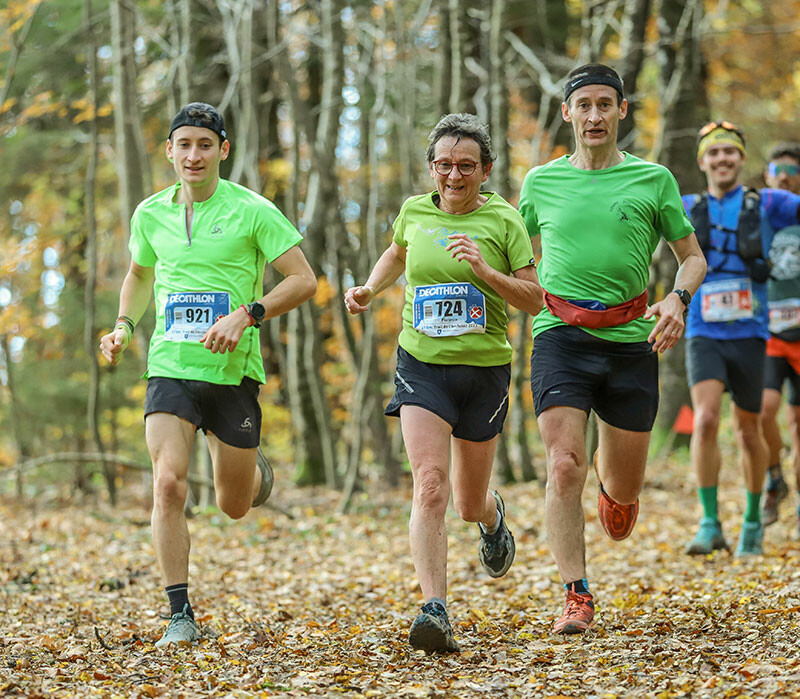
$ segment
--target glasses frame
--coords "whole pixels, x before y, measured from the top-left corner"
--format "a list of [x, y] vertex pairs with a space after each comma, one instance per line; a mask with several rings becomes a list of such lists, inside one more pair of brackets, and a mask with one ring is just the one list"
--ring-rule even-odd
[[742, 144], [745, 145], [745, 138], [743, 132], [734, 124], [726, 120], [720, 121], [713, 121], [706, 124], [699, 130], [697, 138], [698, 142], [707, 135], [716, 129], [721, 128], [725, 130], [736, 134], [742, 140]]
[[767, 168], [768, 176], [775, 177], [783, 173], [790, 177], [800, 175], [800, 164], [782, 163], [769, 162]]
[[[451, 174], [454, 167], [458, 169], [459, 173], [464, 177], [468, 177], [475, 173], [480, 163], [471, 161], [458, 163], [444, 159], [431, 161], [435, 172], [441, 176], [448, 176]], [[439, 163], [449, 163], [451, 167], [446, 172], [442, 172], [439, 168]], [[471, 169], [469, 172], [465, 173], [461, 167], [466, 166]]]

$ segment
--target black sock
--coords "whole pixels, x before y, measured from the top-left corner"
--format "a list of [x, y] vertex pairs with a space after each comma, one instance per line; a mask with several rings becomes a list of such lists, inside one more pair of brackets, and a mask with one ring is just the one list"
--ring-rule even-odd
[[576, 593], [581, 594], [591, 594], [589, 590], [588, 584], [588, 580], [585, 578], [573, 581], [564, 585], [566, 590], [570, 590]]
[[170, 607], [170, 616], [183, 612], [184, 608], [188, 606], [187, 613], [194, 620], [194, 614], [188, 596], [188, 583], [182, 583], [165, 587], [169, 599]]

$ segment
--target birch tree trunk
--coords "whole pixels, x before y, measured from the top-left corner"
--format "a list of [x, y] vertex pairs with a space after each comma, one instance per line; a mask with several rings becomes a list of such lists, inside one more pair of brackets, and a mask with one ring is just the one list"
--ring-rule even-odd
[[622, 64], [619, 72], [623, 81], [625, 93], [628, 101], [628, 110], [626, 118], [619, 125], [618, 143], [621, 150], [634, 150], [636, 135], [636, 119], [638, 108], [637, 82], [644, 60], [645, 32], [651, 9], [651, 0], [627, 0], [625, 7], [625, 12], [623, 16], [620, 52], [622, 57]]

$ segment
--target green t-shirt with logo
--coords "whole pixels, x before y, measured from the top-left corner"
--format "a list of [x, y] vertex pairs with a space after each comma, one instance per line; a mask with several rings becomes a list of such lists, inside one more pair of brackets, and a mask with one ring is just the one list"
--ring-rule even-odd
[[[238, 385], [245, 375], [263, 383], [265, 378], [257, 328], [247, 328], [235, 350], [223, 354], [210, 352], [194, 336], [184, 340], [175, 337], [175, 325], [168, 336], [168, 321], [207, 314], [209, 309], [203, 306], [212, 292], [219, 292], [216, 298], [229, 299], [228, 312], [262, 297], [265, 263], [270, 263], [302, 240], [301, 235], [272, 202], [243, 186], [221, 179], [214, 193], [207, 201], [193, 203], [193, 217], [190, 235], [186, 226], [186, 205], [177, 203], [180, 182], [149, 197], [139, 204], [132, 217], [129, 247], [134, 262], [143, 267], [154, 267], [155, 276], [154, 291], [157, 322], [149, 346], [147, 376], [200, 380], [218, 384]], [[170, 308], [168, 320], [167, 299], [176, 303], [189, 301], [187, 306]]]
[[[647, 286], [652, 255], [661, 237], [668, 241], [678, 240], [692, 233], [693, 229], [685, 213], [676, 180], [666, 167], [623, 153], [625, 159], [619, 164], [603, 170], [582, 170], [571, 165], [565, 156], [528, 171], [522, 186], [519, 209], [531, 237], [541, 235], [542, 258], [537, 270], [544, 289], [566, 300], [596, 300], [609, 307], [623, 303], [641, 294]], [[618, 326], [584, 330], [600, 338], [620, 342], [646, 341], [656, 321], [639, 318]], [[533, 336], [552, 327], [566, 324], [545, 307], [533, 320]]]
[[[506, 336], [508, 321], [504, 299], [486, 283], [476, 276], [467, 261], [456, 261], [445, 248], [450, 242], [448, 235], [463, 232], [477, 242], [481, 253], [489, 266], [506, 275], [532, 264], [532, 247], [524, 223], [517, 210], [496, 193], [483, 192], [489, 199], [476, 210], [466, 214], [455, 215], [442, 212], [433, 201], [439, 194], [432, 192], [410, 198], [404, 203], [394, 223], [394, 242], [406, 249], [406, 297], [403, 312], [403, 327], [399, 337], [400, 346], [420, 361], [436, 364], [459, 364], [475, 366], [500, 366], [510, 362], [512, 350]], [[466, 317], [483, 322], [485, 313], [485, 331], [449, 336], [430, 336], [414, 328], [414, 298], [418, 286], [422, 293], [428, 285], [443, 285], [457, 289], [470, 283], [484, 298], [484, 304], [471, 301], [462, 309]]]

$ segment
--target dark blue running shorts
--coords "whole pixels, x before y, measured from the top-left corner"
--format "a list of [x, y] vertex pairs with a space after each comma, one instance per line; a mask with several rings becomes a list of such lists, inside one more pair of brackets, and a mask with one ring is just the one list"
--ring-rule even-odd
[[423, 362], [418, 360], [401, 347], [398, 347], [395, 380], [396, 390], [385, 410], [386, 415], [399, 417], [401, 405], [415, 405], [430, 411], [450, 424], [453, 428], [452, 435], [459, 439], [477, 442], [488, 441], [501, 432], [508, 408], [508, 393], [510, 381], [510, 364], [485, 367], [466, 365], [442, 365]]
[[758, 413], [761, 409], [764, 380], [766, 341], [761, 338], [725, 339], [714, 339], [701, 336], [696, 336], [686, 340], [686, 367], [688, 380], [690, 387], [703, 380], [714, 379], [721, 381], [729, 392], [734, 403], [742, 410]]
[[774, 389], [780, 393], [785, 382], [788, 382], [787, 400], [790, 405], [795, 406], [800, 406], [800, 374], [797, 373], [785, 357], [778, 357], [766, 356], [765, 361], [765, 371], [764, 388]]
[[659, 403], [658, 374], [658, 359], [649, 342], [620, 343], [598, 338], [578, 327], [565, 325], [552, 327], [535, 336], [531, 361], [531, 382], [535, 411], [537, 417], [547, 408], [557, 406], [573, 407], [588, 412], [593, 409], [601, 420], [617, 428], [637, 432], [650, 432], [654, 423]]
[[149, 377], [147, 386], [145, 405], [145, 416], [157, 412], [169, 413], [186, 420], [206, 432], [211, 432], [224, 443], [239, 448], [254, 448], [259, 446], [262, 415], [258, 401], [259, 383], [253, 379], [245, 376], [240, 385], [226, 385], [194, 380], [179, 379], [164, 377]]

